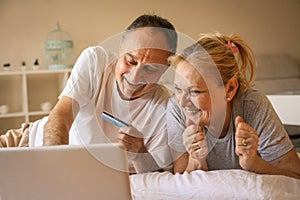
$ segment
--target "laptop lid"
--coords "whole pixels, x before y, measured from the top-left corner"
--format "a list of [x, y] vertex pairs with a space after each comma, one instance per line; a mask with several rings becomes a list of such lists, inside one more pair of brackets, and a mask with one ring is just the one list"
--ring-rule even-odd
[[82, 146], [58, 146], [25, 148], [6, 148], [0, 149], [0, 200], [23, 199], [45, 199], [43, 200], [52, 199], [90, 199], [131, 199], [130, 186], [126, 153], [123, 149], [121, 144], [112, 144], [106, 143], [104, 144], [97, 144]]

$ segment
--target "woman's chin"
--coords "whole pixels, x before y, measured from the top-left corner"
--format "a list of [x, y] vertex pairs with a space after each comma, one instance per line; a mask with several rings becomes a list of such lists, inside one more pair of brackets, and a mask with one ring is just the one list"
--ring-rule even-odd
[[185, 114], [188, 121], [189, 120], [190, 121], [195, 125], [199, 124], [199, 117], [197, 115], [191, 114], [186, 114], [188, 113]]
[[200, 117], [199, 114], [199, 113], [195, 114], [186, 114], [187, 121], [188, 120], [193, 121], [191, 122], [195, 125], [197, 125], [202, 127], [209, 124], [209, 122], [207, 118]]

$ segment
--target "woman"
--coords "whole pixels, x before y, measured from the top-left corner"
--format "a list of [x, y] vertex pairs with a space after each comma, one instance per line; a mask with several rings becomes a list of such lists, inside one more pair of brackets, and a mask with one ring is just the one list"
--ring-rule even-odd
[[181, 55], [171, 56], [170, 61], [176, 72], [174, 81], [175, 91], [175, 96], [169, 100], [167, 117], [168, 123], [169, 144], [173, 150], [174, 164], [174, 173], [178, 172], [191, 171], [198, 169], [206, 170], [229, 169], [242, 169], [261, 174], [277, 174], [300, 178], [300, 162], [295, 150], [283, 126], [268, 99], [257, 91], [251, 88], [255, 73], [255, 63], [252, 51], [243, 39], [235, 34], [228, 36], [217, 33], [212, 34], [208, 33], [201, 36], [197, 43], [185, 49]]

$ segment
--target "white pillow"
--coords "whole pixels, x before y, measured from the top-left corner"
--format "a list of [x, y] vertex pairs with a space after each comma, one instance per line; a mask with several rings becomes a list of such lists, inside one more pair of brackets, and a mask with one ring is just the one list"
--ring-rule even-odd
[[148, 173], [132, 175], [130, 176], [132, 195], [133, 199], [147, 199], [151, 200], [160, 199], [211, 199], [291, 199], [299, 199], [300, 195], [300, 180], [278, 175], [260, 175], [242, 170], [222, 170], [205, 172], [205, 171], [198, 170], [190, 173], [178, 174], [173, 175], [172, 173], [168, 172], [159, 173], [159, 172]]

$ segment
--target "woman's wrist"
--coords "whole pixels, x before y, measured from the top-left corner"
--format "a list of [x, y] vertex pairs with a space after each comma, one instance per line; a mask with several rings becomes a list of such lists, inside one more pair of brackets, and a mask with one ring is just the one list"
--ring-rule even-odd
[[187, 166], [186, 171], [190, 172], [194, 170], [201, 170], [208, 171], [207, 162], [206, 163], [206, 158], [198, 159], [192, 158], [190, 155], [189, 160], [189, 162]]

